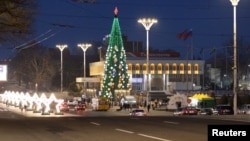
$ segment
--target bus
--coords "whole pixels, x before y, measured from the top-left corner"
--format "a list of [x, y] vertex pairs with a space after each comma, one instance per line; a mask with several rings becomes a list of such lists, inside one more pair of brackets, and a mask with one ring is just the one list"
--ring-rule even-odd
[[93, 110], [100, 111], [106, 111], [110, 109], [110, 102], [108, 98], [102, 97], [98, 97], [100, 98], [92, 98], [92, 104]]

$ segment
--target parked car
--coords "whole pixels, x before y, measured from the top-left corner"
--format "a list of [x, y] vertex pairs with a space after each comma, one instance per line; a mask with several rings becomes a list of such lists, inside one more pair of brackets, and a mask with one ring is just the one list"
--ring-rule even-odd
[[197, 115], [199, 110], [195, 107], [189, 106], [185, 106], [187, 107], [181, 107], [177, 108], [177, 110], [172, 114], [177, 115]]
[[212, 115], [213, 114], [213, 110], [210, 108], [203, 108], [198, 111], [198, 115]]
[[250, 104], [244, 104], [238, 109], [237, 113], [240, 114], [250, 114]]
[[79, 104], [75, 105], [74, 110], [77, 111], [85, 111], [86, 107], [86, 105], [82, 103], [77, 103]]
[[130, 112], [129, 113], [130, 116], [147, 116], [147, 113], [142, 109], [135, 109]]
[[63, 102], [59, 107], [61, 112], [65, 112], [69, 111], [70, 108], [69, 107], [67, 103], [68, 102]]
[[190, 106], [185, 107], [183, 109], [184, 115], [197, 115], [198, 113], [198, 109], [194, 107]]
[[173, 112], [173, 115], [176, 116], [183, 115], [184, 113], [183, 109], [184, 108], [180, 107], [176, 109], [177, 110]]
[[213, 116], [214, 115], [218, 115], [218, 110], [214, 108], [211, 108]]
[[219, 111], [218, 112], [218, 115], [230, 115], [234, 114], [234, 113], [233, 109], [231, 105], [217, 105], [215, 106], [215, 110]]
[[69, 99], [68, 101], [67, 99], [67, 103], [70, 107], [71, 106], [77, 105], [78, 101], [74, 99]]

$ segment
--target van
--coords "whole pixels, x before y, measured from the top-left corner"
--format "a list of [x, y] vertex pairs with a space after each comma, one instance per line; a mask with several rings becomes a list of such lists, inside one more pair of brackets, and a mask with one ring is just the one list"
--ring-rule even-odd
[[215, 111], [216, 109], [218, 111], [218, 115], [230, 115], [234, 114], [233, 107], [230, 105], [216, 105], [215, 107]]
[[135, 97], [130, 95], [126, 96], [125, 96], [121, 98], [121, 101], [122, 105], [125, 109], [130, 107], [131, 108], [136, 108], [137, 106], [137, 102]]
[[124, 100], [126, 101], [123, 101], [127, 104], [130, 104], [135, 105], [137, 102], [135, 97], [133, 96], [124, 96]]

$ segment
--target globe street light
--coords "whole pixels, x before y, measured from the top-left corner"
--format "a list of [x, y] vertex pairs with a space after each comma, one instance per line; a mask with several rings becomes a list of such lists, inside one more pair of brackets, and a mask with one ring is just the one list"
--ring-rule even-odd
[[233, 28], [234, 28], [233, 30], [234, 42], [233, 46], [234, 50], [234, 64], [233, 68], [234, 76], [233, 74], [234, 79], [233, 90], [234, 98], [233, 103], [234, 103], [233, 107], [234, 111], [234, 115], [237, 115], [237, 43], [236, 28], [236, 6], [239, 4], [237, 3], [241, 0], [230, 0], [234, 9], [234, 13], [233, 11], [234, 17], [234, 21], [233, 19], [234, 23]]
[[61, 95], [63, 92], [63, 56], [62, 58], [63, 54], [63, 50], [68, 46], [66, 45], [56, 45], [57, 49], [58, 47], [61, 53], [61, 70], [60, 68], [61, 74]]
[[146, 84], [146, 91], [147, 99], [146, 101], [148, 106], [149, 102], [149, 31], [151, 27], [153, 24], [158, 22], [157, 19], [145, 18], [141, 18], [143, 19], [139, 19], [138, 22], [142, 24], [146, 30], [146, 66], [147, 64], [146, 69], [146, 73], [147, 77]]
[[[84, 64], [84, 79], [86, 76], [86, 58], [85, 54], [87, 53], [85, 53], [88, 48], [92, 46], [93, 45], [86, 43], [82, 43], [84, 44], [78, 44], [78, 48], [79, 46], [83, 51], [84, 55], [83, 56], [84, 62], [83, 66]], [[85, 86], [85, 80], [84, 83], [84, 91], [86, 88], [85, 89], [86, 84]]]

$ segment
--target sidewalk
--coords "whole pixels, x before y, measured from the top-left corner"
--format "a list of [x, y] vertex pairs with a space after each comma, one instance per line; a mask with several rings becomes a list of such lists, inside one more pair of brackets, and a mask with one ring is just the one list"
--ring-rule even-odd
[[35, 112], [27, 110], [26, 112], [24, 109], [22, 110], [18, 107], [8, 105], [10, 106], [8, 106], [4, 105], [6, 104], [0, 103], [0, 107], [8, 111], [10, 111], [20, 115], [22, 115], [26, 117], [71, 117], [80, 116], [75, 114], [65, 113], [61, 114], [51, 113], [47, 115], [46, 114], [44, 115], [43, 116], [41, 112], [39, 112], [35, 113]]

